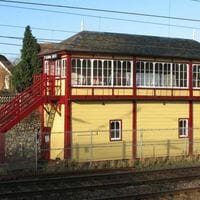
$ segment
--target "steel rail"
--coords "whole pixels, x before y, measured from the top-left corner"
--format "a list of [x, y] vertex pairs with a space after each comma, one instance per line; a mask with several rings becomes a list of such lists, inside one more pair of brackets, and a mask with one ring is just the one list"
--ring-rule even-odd
[[193, 180], [200, 179], [200, 175], [186, 175], [188, 176], [174, 177], [165, 178], [167, 177], [151, 180], [144, 180], [134, 181], [114, 182], [107, 183], [102, 184], [82, 185], [79, 183], [80, 186], [77, 186], [73, 187], [65, 185], [61, 188], [56, 188], [50, 189], [45, 188], [36, 190], [24, 191], [14, 191], [10, 192], [0, 193], [0, 198], [6, 198], [28, 196], [38, 195], [53, 194], [60, 193], [58, 194], [64, 193], [68, 194], [67, 193], [84, 191], [105, 190], [111, 189], [114, 188], [123, 188], [131, 186], [139, 186], [143, 185], [162, 184], [176, 182], [185, 181], [189, 181]]
[[116, 199], [114, 200], [121, 199], [131, 199], [129, 198], [136, 200], [147, 199], [164, 196], [169, 195], [174, 195], [184, 193], [190, 193], [198, 191], [200, 191], [200, 186], [198, 187], [194, 187], [182, 189], [173, 190], [163, 191], [149, 193], [141, 194], [130, 194], [114, 196], [114, 195], [110, 197], [96, 198], [94, 199], [97, 200], [112, 200]]

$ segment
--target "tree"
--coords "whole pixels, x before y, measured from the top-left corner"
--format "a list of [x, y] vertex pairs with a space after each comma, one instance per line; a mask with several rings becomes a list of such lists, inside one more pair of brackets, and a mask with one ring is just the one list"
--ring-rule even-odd
[[38, 54], [40, 50], [40, 46], [37, 42], [36, 38], [32, 35], [32, 32], [30, 26], [27, 26], [25, 29], [23, 41], [23, 44], [21, 52], [21, 60], [14, 68], [12, 79], [14, 87], [15, 87], [18, 92], [21, 92], [26, 88], [32, 84], [33, 80], [33, 74], [37, 74], [41, 73], [41, 62], [38, 56]]

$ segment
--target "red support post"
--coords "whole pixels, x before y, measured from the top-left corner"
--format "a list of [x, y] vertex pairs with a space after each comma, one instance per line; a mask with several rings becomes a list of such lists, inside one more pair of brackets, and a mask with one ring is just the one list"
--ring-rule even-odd
[[67, 57], [66, 74], [65, 91], [65, 120], [64, 137], [64, 159], [70, 159], [71, 157], [71, 55], [68, 55]]

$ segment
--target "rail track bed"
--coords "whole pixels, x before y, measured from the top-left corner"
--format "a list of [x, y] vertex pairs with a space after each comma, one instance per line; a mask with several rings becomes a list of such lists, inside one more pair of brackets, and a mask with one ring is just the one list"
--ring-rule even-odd
[[180, 195], [194, 195], [195, 193], [200, 194], [200, 167], [192, 167], [188, 168], [181, 168], [139, 172], [135, 172], [130, 169], [126, 171], [113, 170], [113, 172], [96, 173], [79, 175], [71, 175], [47, 176], [38, 176], [16, 180], [4, 181], [0, 181], [0, 199], [45, 199], [43, 198], [52, 199], [85, 199], [94, 199], [98, 200], [107, 199], [158, 199], [164, 196], [177, 196], [177, 200]]

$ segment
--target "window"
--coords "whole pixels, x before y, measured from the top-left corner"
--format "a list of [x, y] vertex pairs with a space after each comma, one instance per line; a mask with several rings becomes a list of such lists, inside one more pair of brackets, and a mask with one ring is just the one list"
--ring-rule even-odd
[[102, 61], [100, 60], [94, 60], [93, 63], [93, 85], [97, 85], [101, 86], [103, 81], [102, 78], [103, 78], [102, 73], [102, 66], [103, 68], [102, 63]]
[[128, 86], [132, 85], [132, 81], [131, 83], [132, 79], [131, 64], [129, 61], [123, 61], [122, 64], [123, 68], [122, 66], [122, 85], [124, 86]]
[[188, 137], [188, 119], [179, 119], [178, 127], [179, 129], [179, 136], [180, 138], [187, 137]]
[[49, 75], [49, 61], [45, 60], [47, 61], [44, 61], [44, 73], [48, 75]]
[[114, 61], [113, 67], [114, 81], [113, 82], [115, 86], [121, 86], [122, 76], [122, 69], [121, 62], [119, 61]]
[[77, 85], [81, 84], [80, 80], [79, 76], [80, 78], [81, 72], [81, 63], [80, 59], [72, 59], [72, 64], [71, 62], [72, 68], [72, 76], [71, 74], [72, 83], [73, 85]]
[[75, 86], [99, 86], [104, 87], [113, 86], [122, 87], [127, 86], [131, 87], [132, 85], [132, 63], [134, 63], [130, 61], [116, 60], [92, 59], [83, 59], [73, 58], [72, 61], [72, 85]]
[[63, 78], [66, 77], [66, 59], [59, 59], [55, 60], [45, 60], [44, 63], [44, 73], [48, 75], [52, 75], [54, 76]]
[[171, 76], [172, 72], [172, 67], [170, 66], [173, 66], [169, 63], [160, 63], [161, 66], [162, 64], [161, 74], [162, 72], [161, 79], [162, 79], [161, 82], [161, 86], [166, 87], [172, 87], [172, 77], [171, 79], [172, 75]]
[[65, 78], [66, 76], [66, 59], [62, 59], [61, 62], [61, 78]]
[[82, 85], [91, 85], [91, 61], [89, 60], [82, 60]]
[[55, 70], [56, 64], [55, 63], [56, 61], [55, 60], [51, 60], [50, 62], [49, 60], [49, 75], [55, 76], [55, 72], [56, 68]]
[[137, 62], [136, 65], [136, 85], [139, 86], [145, 86], [145, 71], [144, 73], [145, 69], [144, 66], [144, 62]]
[[59, 59], [55, 61], [55, 66], [56, 64], [55, 69], [55, 76], [59, 77], [61, 74], [61, 60]]
[[193, 87], [199, 88], [200, 86], [200, 65], [195, 64], [194, 66], [193, 64]]
[[186, 64], [173, 64], [173, 86], [176, 87], [187, 87], [188, 85], [187, 81], [188, 79], [187, 75], [188, 77], [187, 68], [188, 68]]
[[122, 121], [120, 120], [110, 120], [110, 140], [112, 141], [121, 140], [122, 138]]
[[180, 88], [187, 88], [188, 86], [188, 64], [174, 64], [170, 63], [150, 62], [144, 62], [138, 61], [136, 64], [136, 85], [140, 87], [165, 87], [169, 88], [173, 87]]
[[105, 86], [109, 86], [113, 85], [112, 82], [112, 61], [106, 61], [108, 60], [104, 61], [103, 66], [103, 79], [104, 77], [103, 85]]
[[87, 59], [72, 59], [72, 72], [71, 76], [72, 80], [72, 85], [80, 85], [82, 86], [87, 85], [85, 86], [91, 85], [91, 61]]

